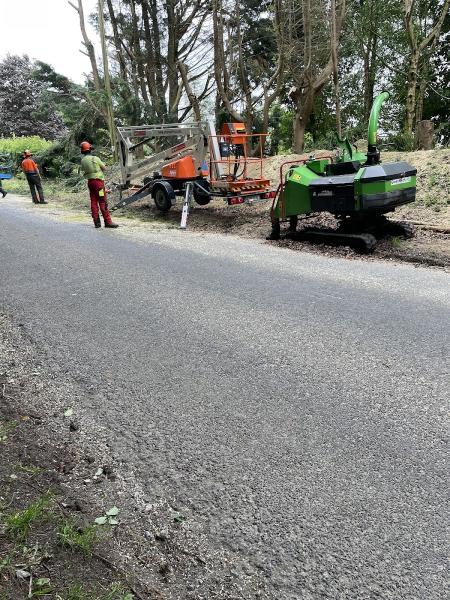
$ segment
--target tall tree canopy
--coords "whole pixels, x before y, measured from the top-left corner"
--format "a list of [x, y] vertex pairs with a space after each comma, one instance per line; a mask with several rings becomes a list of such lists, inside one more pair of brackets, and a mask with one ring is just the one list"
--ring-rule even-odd
[[[374, 96], [384, 88], [391, 92], [391, 99], [384, 109], [384, 129], [387, 133], [400, 134], [413, 142], [416, 123], [423, 119], [433, 119], [442, 141], [450, 140], [449, 59], [450, 29], [449, 0], [328, 0], [135, 0], [104, 0], [106, 39], [112, 88], [112, 102], [117, 123], [127, 124], [175, 122], [215, 116], [219, 124], [226, 120], [244, 120], [249, 132], [262, 131], [274, 134], [272, 148], [281, 147], [303, 151], [306, 139], [321, 144], [330, 138], [331, 128], [358, 138], [364, 134]], [[42, 63], [33, 63], [26, 57], [9, 57], [0, 64], [0, 135], [35, 133], [51, 139], [59, 137], [68, 127], [75, 142], [82, 136], [93, 139], [106, 125], [107, 103], [102, 62], [98, 58], [96, 40], [89, 38], [86, 25], [89, 20], [98, 29], [98, 14], [86, 15], [82, 0], [68, 0], [79, 16], [81, 44], [92, 65], [85, 86], [77, 86]]]
[[37, 135], [50, 140], [59, 138], [67, 132], [60, 113], [55, 105], [49, 100], [46, 83], [35, 76], [33, 64], [27, 56], [16, 56], [8, 55], [0, 64], [0, 80], [2, 84], [0, 88], [0, 135], [7, 136], [15, 135], [22, 136]]

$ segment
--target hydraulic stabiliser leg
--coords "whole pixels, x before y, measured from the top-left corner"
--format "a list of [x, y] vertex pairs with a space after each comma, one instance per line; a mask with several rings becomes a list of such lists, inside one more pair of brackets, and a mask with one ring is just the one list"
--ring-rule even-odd
[[280, 238], [281, 227], [280, 226], [280, 220], [277, 218], [273, 218], [272, 221], [272, 228], [270, 234], [266, 236], [267, 241], [268, 240], [279, 240]]
[[183, 201], [182, 214], [180, 226], [181, 229], [186, 229], [187, 225], [187, 220], [192, 199], [193, 193], [193, 182], [187, 182], [186, 185], [184, 199]]

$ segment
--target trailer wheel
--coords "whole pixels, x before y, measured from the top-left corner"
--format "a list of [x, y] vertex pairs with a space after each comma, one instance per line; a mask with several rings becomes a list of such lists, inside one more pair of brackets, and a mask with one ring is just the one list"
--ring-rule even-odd
[[194, 187], [193, 196], [194, 194], [194, 199], [196, 203], [202, 206], [206, 205], [210, 203], [211, 199], [209, 194], [210, 190], [209, 182], [200, 180], [202, 181], [196, 181]]
[[172, 201], [175, 197], [173, 189], [166, 181], [164, 185], [158, 185], [154, 187], [152, 194], [155, 204], [158, 210], [162, 212], [168, 212], [172, 205]]

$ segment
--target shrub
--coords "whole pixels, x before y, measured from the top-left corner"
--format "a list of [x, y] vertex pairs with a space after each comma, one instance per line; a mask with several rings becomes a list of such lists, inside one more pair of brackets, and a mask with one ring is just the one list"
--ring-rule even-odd
[[414, 135], [403, 132], [399, 132], [399, 133], [391, 135], [386, 141], [386, 145], [391, 145], [393, 150], [402, 151], [413, 151], [415, 148], [415, 144]]
[[19, 164], [24, 150], [29, 149], [34, 154], [41, 153], [50, 147], [52, 143], [38, 136], [16, 136], [12, 137], [0, 137], [0, 162], [5, 163], [12, 162], [15, 168]]

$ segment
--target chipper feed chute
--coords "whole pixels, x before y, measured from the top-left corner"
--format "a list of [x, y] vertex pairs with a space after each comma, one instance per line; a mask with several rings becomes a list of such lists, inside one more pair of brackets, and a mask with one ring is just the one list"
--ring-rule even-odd
[[[289, 218], [291, 236], [332, 243], [342, 243], [354, 246], [363, 251], [373, 250], [378, 236], [388, 233], [411, 235], [411, 230], [400, 224], [389, 221], [383, 216], [397, 207], [414, 201], [416, 193], [416, 168], [404, 161], [382, 164], [377, 146], [377, 128], [380, 109], [383, 103], [390, 95], [384, 92], [375, 99], [369, 120], [367, 153], [358, 152], [346, 139], [338, 141], [338, 150], [336, 156], [307, 159], [297, 166], [289, 166], [272, 211], [272, 231], [268, 239], [278, 239], [280, 235], [280, 220]], [[325, 211], [331, 213], [340, 221], [337, 230], [309, 229], [296, 232], [298, 216], [306, 216]]]

